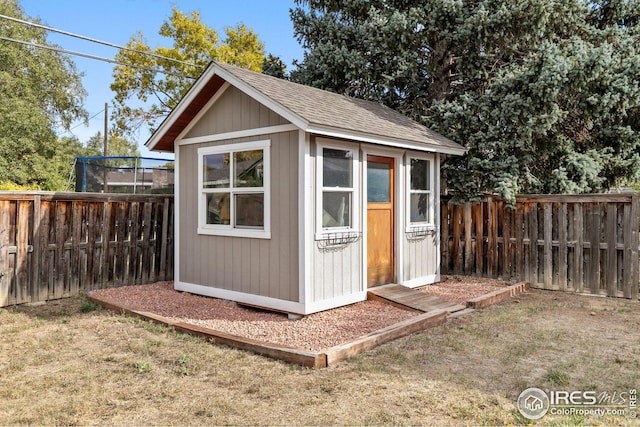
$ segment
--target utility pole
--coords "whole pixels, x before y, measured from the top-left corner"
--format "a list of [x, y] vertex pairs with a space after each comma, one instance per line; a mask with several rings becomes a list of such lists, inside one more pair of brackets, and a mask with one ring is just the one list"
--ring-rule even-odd
[[108, 162], [106, 158], [108, 155], [108, 103], [105, 102], [104, 109], [104, 130], [103, 151], [103, 155], [105, 158], [103, 161], [103, 193], [108, 193], [107, 180], [107, 170]]

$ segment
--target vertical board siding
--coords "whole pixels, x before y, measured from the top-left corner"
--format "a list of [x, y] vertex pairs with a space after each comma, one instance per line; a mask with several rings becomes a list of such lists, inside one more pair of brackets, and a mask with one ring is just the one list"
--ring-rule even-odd
[[433, 231], [423, 236], [411, 237], [407, 234], [404, 234], [404, 246], [403, 250], [404, 254], [403, 276], [404, 282], [429, 276], [434, 276], [437, 272], [437, 267], [438, 263], [437, 256], [437, 232]]
[[[80, 193], [36, 193], [2, 192], [0, 196], [0, 306], [28, 303], [68, 297], [95, 289], [152, 282], [172, 279], [173, 256], [173, 223], [170, 217], [173, 213], [173, 196], [92, 194]], [[142, 209], [142, 215], [138, 215], [138, 209]]]
[[[298, 273], [298, 182], [298, 132], [283, 132], [277, 134], [179, 146], [180, 154], [179, 188], [180, 194], [180, 220], [179, 233], [180, 257], [179, 281], [187, 283], [297, 302], [299, 298]], [[258, 239], [197, 234], [198, 221], [197, 212], [199, 194], [197, 178], [198, 163], [197, 150], [201, 147], [253, 141], [261, 139], [271, 139], [271, 239]]]
[[639, 284], [639, 243], [640, 210], [638, 204], [638, 194], [613, 194], [566, 196], [556, 195], [518, 196], [514, 206], [510, 207], [503, 201], [489, 196], [480, 202], [453, 206], [445, 196], [441, 201], [442, 273], [447, 274], [471, 274], [479, 276], [529, 281], [532, 286], [543, 289], [558, 290], [637, 299]]
[[215, 107], [206, 112], [202, 117], [189, 131], [186, 136], [187, 138], [204, 136], [237, 131], [280, 125], [290, 123], [235, 87], [229, 87], [215, 103]]

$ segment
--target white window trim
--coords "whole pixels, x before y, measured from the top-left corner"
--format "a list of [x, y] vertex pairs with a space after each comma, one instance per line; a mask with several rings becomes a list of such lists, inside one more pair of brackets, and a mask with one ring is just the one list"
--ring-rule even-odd
[[[360, 232], [360, 193], [361, 195], [359, 180], [360, 175], [359, 144], [343, 143], [317, 138], [316, 143], [316, 183], [315, 236], [315, 240], [325, 240], [337, 235], [344, 234], [346, 235]], [[352, 195], [351, 202], [351, 227], [332, 227], [324, 228], [322, 225], [323, 212], [322, 211], [322, 198], [324, 190], [332, 190], [333, 187], [323, 187], [323, 148], [342, 150], [348, 150], [353, 153], [352, 162], [352, 187], [350, 191]]]
[[[197, 230], [198, 234], [252, 238], [271, 239], [271, 169], [270, 152], [271, 140], [262, 140], [243, 143], [229, 144], [199, 148], [197, 151], [198, 159], [198, 226]], [[260, 191], [264, 193], [264, 229], [234, 228], [232, 224], [227, 225], [219, 224], [206, 224], [206, 196], [207, 192], [203, 188], [203, 159], [205, 155], [230, 153], [230, 159], [233, 159], [233, 153], [244, 151], [256, 150], [263, 149], [263, 186]], [[244, 192], [255, 192], [255, 188], [247, 187], [228, 189], [231, 194], [238, 194]]]
[[[436, 229], [435, 220], [435, 156], [431, 154], [425, 154], [409, 153], [406, 155], [405, 168], [405, 184], [406, 192], [405, 199], [406, 223], [405, 232], [412, 232], [425, 229], [432, 230]], [[411, 196], [412, 192], [411, 185], [411, 160], [413, 159], [430, 161], [429, 170], [429, 203], [428, 220], [425, 222], [411, 222]], [[414, 191], [417, 193], [421, 193], [425, 191]]]

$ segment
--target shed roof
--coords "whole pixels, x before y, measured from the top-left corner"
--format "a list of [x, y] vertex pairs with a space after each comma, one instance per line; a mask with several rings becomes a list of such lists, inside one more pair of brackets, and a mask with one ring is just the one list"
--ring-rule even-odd
[[458, 144], [403, 115], [383, 105], [373, 102], [349, 97], [296, 83], [222, 63], [212, 62], [178, 105], [170, 114], [146, 143], [149, 148], [162, 151], [173, 151], [174, 141], [216, 92], [227, 82], [271, 109], [301, 129], [311, 133], [418, 150], [456, 154], [464, 153], [464, 148]]

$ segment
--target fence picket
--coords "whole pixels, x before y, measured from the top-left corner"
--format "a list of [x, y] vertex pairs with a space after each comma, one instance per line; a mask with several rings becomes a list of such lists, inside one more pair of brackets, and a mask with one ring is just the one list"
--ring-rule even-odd
[[[97, 288], [148, 282], [159, 278], [151, 271], [158, 262], [164, 265], [163, 280], [171, 280], [173, 272], [173, 196], [27, 192], [0, 192], [0, 307], [16, 304], [66, 297]], [[125, 242], [126, 227], [131, 220], [131, 241]], [[152, 226], [162, 230], [162, 235], [155, 236]], [[132, 252], [128, 263], [126, 251]], [[130, 208], [139, 204], [145, 209]], [[152, 212], [163, 212], [155, 218]], [[127, 273], [122, 272], [123, 267], [128, 269]], [[145, 226], [140, 230], [142, 219]], [[156, 242], [160, 238], [164, 241]]]
[[[550, 195], [518, 196], [513, 211], [504, 202], [489, 196], [480, 202], [459, 206], [449, 206], [447, 197], [443, 197], [441, 203], [443, 212], [450, 211], [451, 215], [442, 215], [441, 246], [455, 248], [452, 252], [457, 255], [462, 241], [465, 249], [462, 267], [459, 261], [442, 259], [442, 273], [458, 273], [461, 269], [468, 274], [528, 281], [535, 287], [606, 295], [637, 299], [639, 294], [640, 264], [639, 254], [640, 224], [640, 196], [634, 193], [573, 196]], [[471, 259], [466, 251], [470, 237], [475, 243]], [[461, 227], [459, 214], [464, 211], [464, 226]]]

